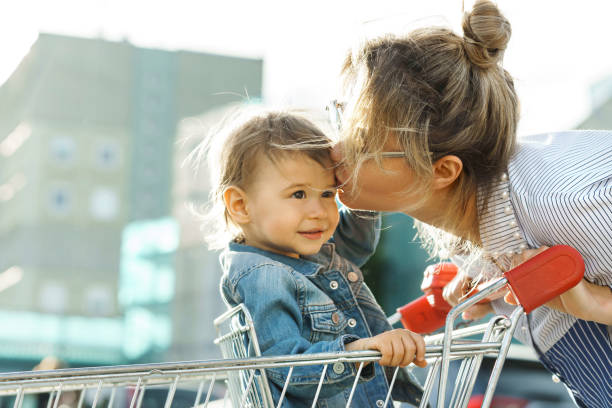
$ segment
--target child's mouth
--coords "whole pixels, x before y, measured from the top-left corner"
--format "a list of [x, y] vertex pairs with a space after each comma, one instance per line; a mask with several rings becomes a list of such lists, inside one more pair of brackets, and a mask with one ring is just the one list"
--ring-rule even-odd
[[308, 239], [315, 240], [316, 240], [320, 239], [323, 233], [323, 231], [321, 230], [318, 230], [314, 231], [300, 231], [299, 234]]

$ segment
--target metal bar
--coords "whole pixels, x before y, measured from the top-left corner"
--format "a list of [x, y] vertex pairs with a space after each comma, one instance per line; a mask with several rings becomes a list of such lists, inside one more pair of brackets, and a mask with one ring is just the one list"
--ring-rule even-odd
[[141, 407], [146, 389], [146, 385], [143, 384], [141, 387], [136, 407], [139, 408]]
[[389, 390], [388, 391], [384, 402], [383, 407], [384, 408], [386, 407], [390, 399], [392, 392], [393, 387], [396, 380], [397, 375], [400, 368], [398, 365], [395, 370], [391, 382], [389, 386]]
[[170, 390], [169, 390], [168, 394], [164, 408], [170, 408], [171, 405], [176, 391], [177, 385], [180, 377], [178, 374], [175, 378], [175, 380], [172, 385]]
[[53, 407], [53, 408], [57, 408], [59, 403], [60, 398], [61, 396], [63, 383], [60, 383], [58, 387], [58, 389], [57, 393]]
[[49, 393], [49, 396], [47, 404], [47, 408], [51, 408], [51, 405], [54, 397], [55, 391], [53, 391]]
[[425, 383], [423, 387], [424, 391], [421, 402], [419, 408], [423, 408], [428, 406], [428, 402], [430, 398], [434, 383], [436, 377], [440, 367], [441, 363], [441, 358], [438, 358], [432, 363], [427, 375]]
[[84, 400], [85, 395], [87, 391], [86, 389], [82, 389], [80, 393], [79, 399], [78, 401], [77, 408], [82, 408], [82, 407]]
[[112, 408], [112, 404], [113, 405], [116, 392], [116, 388], [114, 386], [111, 392], [111, 395], [108, 403], [107, 408]]
[[471, 297], [452, 308], [447, 315], [445, 327], [445, 334], [443, 340], [442, 361], [439, 378], [438, 389], [438, 395], [437, 406], [443, 408], [445, 400], [446, 389], [450, 359], [449, 358], [454, 322], [460, 313], [503, 287], [507, 284], [507, 279], [501, 278]]
[[359, 378], [361, 374], [363, 367], [365, 363], [361, 362], [358, 368], [351, 390], [346, 406], [346, 408], [349, 408], [352, 401], [353, 396], [358, 383]]
[[[498, 341], [500, 336], [503, 337], [511, 325], [510, 320], [504, 316], [497, 316], [491, 320], [483, 337], [483, 341], [489, 341], [493, 340]], [[478, 355], [473, 358], [472, 371], [471, 377], [467, 385], [461, 406], [466, 407], [469, 402], [469, 397], [472, 393], [477, 377], [478, 372], [480, 369], [484, 355]]]
[[16, 396], [15, 401], [13, 407], [16, 408], [20, 408], [21, 406], [21, 401], [23, 397], [23, 389], [24, 388], [20, 387], [17, 395]]
[[137, 397], [137, 395], [141, 386], [142, 380], [142, 378], [139, 378], [136, 386], [133, 393], [130, 405], [130, 408], [133, 408]]
[[284, 386], [281, 393], [277, 407], [277, 408], [281, 408], [282, 403], [284, 399], [286, 392], [287, 389], [290, 382], [291, 377], [293, 372], [293, 367], [290, 367], [289, 371], [288, 372], [287, 378], [284, 384]]
[[193, 408], [196, 408], [200, 401], [201, 396], [203, 389], [204, 384], [204, 380], [202, 380], [199, 384], [198, 389], [196, 395], [195, 402], [194, 400]]
[[93, 403], [92, 404], [92, 408], [95, 408], [97, 404], [98, 399], [99, 397], [102, 385], [103, 380], [100, 380], [98, 386], [96, 390], [96, 392]]
[[[481, 324], [465, 327], [458, 329], [453, 329], [453, 339], [456, 340], [462, 338], [468, 337], [477, 334], [484, 333], [489, 325], [488, 323], [483, 323]], [[423, 337], [427, 346], [432, 345], [439, 344], [443, 342], [445, 332], [440, 333], [426, 336]]]
[[[455, 385], [449, 406], [460, 407], [467, 405], [468, 397], [471, 393], [481, 361], [484, 355], [480, 354], [463, 360], [458, 374], [455, 380]], [[482, 338], [482, 342], [490, 342], [497, 322], [506, 318], [497, 317], [490, 320], [486, 328]]]
[[[144, 365], [66, 369], [51, 371], [47, 371], [47, 376], [42, 375], [38, 372], [25, 372], [0, 374], [0, 388], [7, 388], [12, 384], [16, 388], [24, 384], [49, 383], [53, 381], [71, 379], [96, 380], [103, 376], [109, 380], [121, 380], [129, 378], [135, 379], [140, 377], [165, 375], [172, 378], [178, 374], [188, 373], [194, 375], [223, 371], [261, 368], [331, 364], [337, 362], [364, 362], [377, 361], [381, 355], [376, 351], [357, 351], [349, 352], [308, 354], [265, 357], [255, 357], [236, 359], [226, 359], [190, 362], [149, 364]], [[451, 347], [447, 354], [469, 352], [480, 350], [487, 353], [487, 349], [500, 348], [500, 343], [491, 342], [489, 343], [479, 343], [457, 344]], [[443, 346], [432, 345], [427, 347], [426, 358], [437, 357], [443, 350]]]
[[316, 403], [318, 400], [323, 381], [325, 377], [328, 366], [327, 364], [325, 365], [324, 365], [320, 379], [314, 398], [312, 405], [312, 408], [314, 408], [316, 407]]
[[[207, 407], [211, 396], [215, 381], [216, 373], [214, 373], [208, 389], [207, 394], [204, 405], [204, 408], [206, 408]], [[198, 408], [196, 407], [199, 402], [199, 397], [198, 399], [197, 397], [196, 404], [194, 404], [194, 408]], [[203, 381], [202, 384], [203, 386]]]
[[245, 392], [244, 390], [243, 398], [240, 404], [240, 408], [242, 408], [244, 405], [248, 397], [249, 391], [252, 384], [255, 373], [255, 370], [252, 370], [248, 380], [248, 382]]
[[450, 400], [449, 407], [455, 407], [458, 399], [458, 395], [461, 391], [463, 383], [462, 379], [466, 375], [465, 373], [467, 369], [466, 365], [467, 359], [462, 360], [462, 361], [455, 380], [453, 392]]
[[495, 388], [499, 378], [513, 335], [519, 320], [524, 311], [523, 307], [519, 305], [515, 308], [510, 317], [511, 326], [505, 332], [500, 351], [498, 357], [495, 362], [487, 387], [484, 398], [483, 399], [482, 408], [487, 408], [490, 406]]

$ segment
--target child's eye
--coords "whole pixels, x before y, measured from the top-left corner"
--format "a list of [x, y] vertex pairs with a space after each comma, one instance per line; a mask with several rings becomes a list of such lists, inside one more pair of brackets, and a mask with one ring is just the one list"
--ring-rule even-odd
[[325, 198], [335, 198], [335, 191], [331, 190], [327, 190], [322, 193], [322, 197]]
[[292, 197], [298, 199], [302, 199], [306, 197], [306, 195], [305, 191], [301, 190], [297, 191], [292, 194]]

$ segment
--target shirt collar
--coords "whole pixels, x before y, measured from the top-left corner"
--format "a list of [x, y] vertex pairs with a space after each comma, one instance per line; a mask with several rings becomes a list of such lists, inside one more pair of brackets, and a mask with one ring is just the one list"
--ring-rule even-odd
[[[511, 181], [505, 172], [493, 185], [490, 191], [487, 206], [479, 215], [479, 221], [480, 237], [483, 249], [485, 254], [493, 258], [498, 258], [502, 256], [509, 258], [527, 248], [526, 242], [519, 226], [512, 201]], [[478, 194], [478, 208], [481, 209], [485, 197], [483, 189], [479, 189]]]

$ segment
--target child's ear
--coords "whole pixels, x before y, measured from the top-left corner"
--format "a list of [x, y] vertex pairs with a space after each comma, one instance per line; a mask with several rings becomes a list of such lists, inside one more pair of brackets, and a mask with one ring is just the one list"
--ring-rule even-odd
[[231, 186], [226, 188], [223, 194], [223, 199], [227, 210], [232, 220], [238, 224], [245, 224], [250, 222], [247, 206], [247, 197], [245, 191], [235, 186]]
[[447, 155], [437, 160], [433, 165], [433, 189], [441, 189], [449, 186], [458, 178], [461, 173], [463, 166], [461, 159], [454, 155]]

